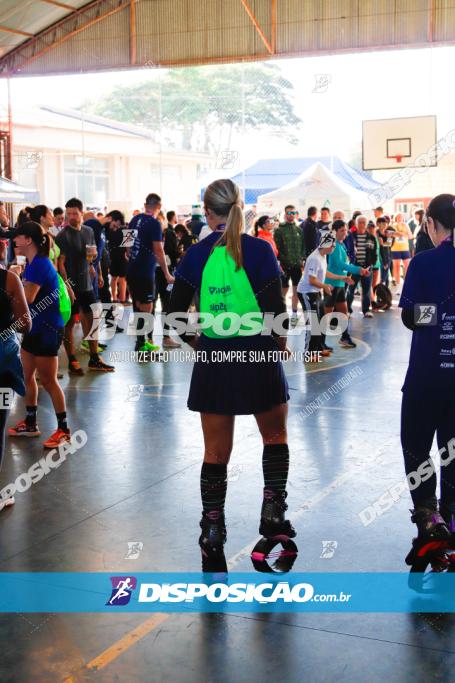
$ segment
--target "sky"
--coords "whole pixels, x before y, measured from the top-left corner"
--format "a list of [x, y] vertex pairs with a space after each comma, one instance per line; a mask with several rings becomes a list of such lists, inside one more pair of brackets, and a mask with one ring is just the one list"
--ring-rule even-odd
[[[298, 133], [299, 141], [296, 147], [265, 134], [238, 136], [231, 146], [241, 149], [240, 168], [266, 156], [299, 156], [336, 155], [346, 158], [353, 152], [360, 152], [362, 120], [437, 114], [438, 139], [452, 128], [455, 97], [449, 65], [455, 63], [455, 46], [412, 50], [400, 50], [276, 60], [284, 75], [294, 86], [295, 111], [303, 120], [302, 130]], [[13, 106], [22, 109], [35, 105], [50, 103], [63, 108], [73, 108], [108, 93], [114, 86], [129, 85], [143, 81], [152, 81], [158, 77], [157, 70], [143, 68], [133, 71], [127, 71], [59, 77], [14, 78], [11, 84]], [[265, 106], [274, 106], [272, 101]]]

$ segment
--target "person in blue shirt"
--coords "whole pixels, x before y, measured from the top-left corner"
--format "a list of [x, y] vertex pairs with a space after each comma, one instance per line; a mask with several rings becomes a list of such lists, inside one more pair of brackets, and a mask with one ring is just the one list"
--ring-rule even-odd
[[[414, 506], [411, 519], [417, 525], [418, 536], [406, 560], [409, 565], [414, 563], [417, 551], [425, 559], [438, 541], [444, 546], [451, 534], [455, 534], [455, 247], [454, 239], [455, 219], [455, 194], [441, 194], [432, 199], [427, 209], [426, 218], [428, 233], [436, 248], [416, 255], [410, 263], [400, 300], [403, 323], [413, 332], [408, 369], [402, 390], [401, 437], [405, 466]], [[435, 433], [440, 451], [441, 467], [439, 508], [436, 494], [436, 472], [430, 453]]]
[[17, 228], [14, 243], [16, 253], [26, 257], [27, 263], [23, 276], [23, 282], [26, 300], [29, 306], [32, 323], [31, 331], [24, 334], [21, 350], [21, 358], [24, 370], [26, 389], [26, 419], [8, 430], [9, 436], [40, 437], [37, 421], [38, 387], [35, 374], [38, 372], [42, 386], [50, 395], [56, 413], [57, 429], [48, 440], [44, 442], [44, 447], [52, 449], [71, 439], [67, 423], [65, 396], [57, 380], [58, 360], [58, 353], [63, 338], [64, 322], [60, 312], [59, 293], [59, 282], [56, 270], [49, 258], [50, 244], [50, 237], [38, 223], [29, 220]]
[[[155, 270], [158, 263], [168, 284], [173, 284], [174, 278], [169, 272], [164, 251], [162, 227], [157, 217], [161, 209], [161, 199], [156, 193], [150, 193], [146, 198], [143, 212], [133, 217], [128, 227], [135, 232], [134, 242], [129, 253], [129, 259], [127, 273], [127, 283], [133, 303], [133, 312], [138, 313], [147, 313], [151, 315], [155, 293]], [[159, 350], [159, 346], [153, 344], [153, 330], [148, 333], [148, 341], [145, 337], [144, 327], [145, 321], [139, 316], [136, 327], [137, 335], [135, 351], [149, 353]]]
[[[368, 276], [369, 271], [357, 265], [351, 264], [349, 261], [345, 245], [348, 230], [346, 223], [342, 220], [335, 220], [332, 225], [332, 229], [335, 233], [336, 237], [335, 249], [328, 257], [328, 271], [339, 277], [326, 277], [325, 283], [332, 286], [332, 292], [324, 297], [324, 311], [326, 315], [335, 311], [342, 314], [348, 318], [348, 310], [346, 298], [346, 285], [351, 285], [354, 281], [349, 277], [352, 275]], [[356, 344], [352, 339], [347, 326], [338, 342], [345, 348], [355, 348]]]
[[[267, 538], [296, 536], [291, 523], [285, 519], [289, 457], [286, 428], [289, 396], [287, 383], [281, 361], [281, 356], [287, 357], [286, 334], [261, 334], [264, 312], [283, 317], [283, 330], [287, 329], [289, 322], [281, 287], [281, 270], [269, 242], [244, 234], [243, 204], [238, 186], [230, 180], [224, 179], [209, 184], [204, 193], [204, 208], [211, 234], [188, 250], [177, 267], [168, 313], [168, 323], [177, 328], [170, 317], [187, 311], [195, 295], [199, 295], [201, 315], [209, 321], [208, 314], [212, 314], [212, 321], [205, 324], [201, 336], [191, 336], [187, 331], [180, 335], [182, 341], [188, 342], [199, 354], [194, 365], [188, 401], [189, 410], [200, 412], [205, 448], [200, 480], [202, 504], [201, 535], [199, 539], [203, 572], [226, 572], [226, 563], [223, 548], [226, 538], [224, 511], [227, 486], [227, 467], [232, 449], [236, 415], [254, 415], [263, 440], [263, 463], [264, 486], [260, 533]], [[253, 316], [260, 325], [243, 327], [244, 315]], [[238, 321], [231, 325], [230, 319]]]

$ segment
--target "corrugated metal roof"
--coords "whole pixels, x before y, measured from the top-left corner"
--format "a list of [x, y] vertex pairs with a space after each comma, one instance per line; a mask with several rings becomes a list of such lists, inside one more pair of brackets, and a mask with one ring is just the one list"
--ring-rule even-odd
[[[75, 7], [75, 11], [50, 4], [52, 0], [2, 0], [0, 4], [0, 75], [41, 74], [104, 70], [145, 66], [149, 67], [263, 59], [302, 54], [324, 54], [344, 51], [446, 44], [455, 42], [455, 6], [452, 0], [171, 0], [61, 0], [61, 4]], [[276, 6], [276, 47], [274, 52], [272, 10]]]

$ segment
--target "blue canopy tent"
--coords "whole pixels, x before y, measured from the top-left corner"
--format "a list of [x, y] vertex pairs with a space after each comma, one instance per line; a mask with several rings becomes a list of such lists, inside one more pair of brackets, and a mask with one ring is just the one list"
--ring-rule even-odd
[[359, 190], [370, 193], [380, 185], [365, 173], [355, 169], [337, 157], [326, 156], [324, 157], [311, 157], [268, 159], [263, 159], [231, 178], [242, 188], [245, 187], [245, 204], [256, 204], [258, 196], [275, 190], [289, 183], [314, 164], [320, 162], [346, 183]]

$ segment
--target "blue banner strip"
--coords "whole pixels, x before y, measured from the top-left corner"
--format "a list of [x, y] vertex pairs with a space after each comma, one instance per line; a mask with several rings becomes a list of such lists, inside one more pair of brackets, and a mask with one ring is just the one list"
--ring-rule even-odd
[[406, 573], [297, 573], [283, 574], [231, 573], [227, 575], [204, 575], [200, 573], [67, 573], [0, 573], [0, 613], [72, 613], [173, 612], [342, 612], [455, 612], [455, 573], [410, 574]]

